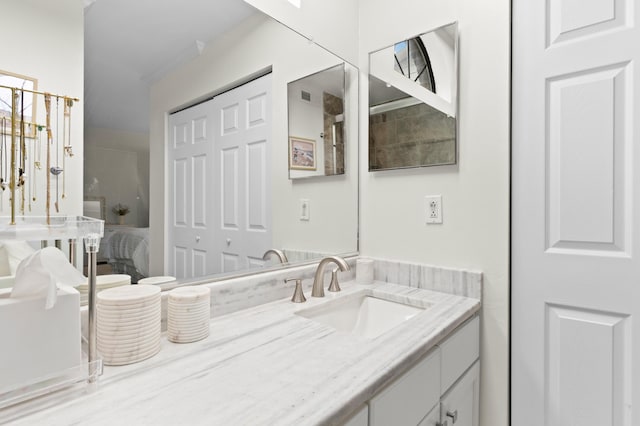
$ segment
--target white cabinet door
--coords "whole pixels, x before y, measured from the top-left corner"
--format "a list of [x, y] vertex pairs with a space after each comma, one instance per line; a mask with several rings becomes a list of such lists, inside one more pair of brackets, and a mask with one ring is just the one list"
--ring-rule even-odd
[[479, 357], [479, 328], [480, 318], [477, 316], [458, 329], [454, 334], [446, 339], [446, 341], [439, 345], [441, 349], [442, 368], [441, 379], [441, 393], [444, 394]]
[[418, 426], [443, 426], [440, 422], [440, 407], [438, 404], [437, 406], [433, 408], [425, 418], [420, 422]]
[[440, 394], [440, 351], [437, 347], [434, 351], [410, 370], [369, 401], [369, 426], [375, 426], [415, 426], [431, 411], [433, 407], [437, 407]]
[[478, 426], [479, 422], [479, 361], [476, 362], [455, 385], [451, 388], [447, 394], [442, 397], [440, 413], [440, 421], [443, 426]]

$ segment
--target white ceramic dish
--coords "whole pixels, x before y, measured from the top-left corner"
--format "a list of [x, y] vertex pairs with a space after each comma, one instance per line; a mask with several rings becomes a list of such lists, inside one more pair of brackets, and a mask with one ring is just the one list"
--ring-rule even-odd
[[171, 309], [187, 311], [201, 309], [206, 308], [210, 309], [210, 305], [205, 301], [201, 302], [200, 302], [192, 304], [174, 304], [170, 303], [167, 305], [168, 309]]
[[98, 341], [98, 350], [103, 353], [106, 353], [111, 355], [116, 354], [126, 354], [145, 351], [154, 345], [157, 345], [160, 339], [160, 334], [158, 333], [155, 337], [139, 342], [128, 342], [110, 341], [106, 342]]
[[192, 325], [188, 326], [172, 324], [168, 324], [167, 331], [176, 332], [181, 332], [186, 333], [197, 332], [210, 329], [210, 325], [207, 323], [202, 323], [200, 324]]
[[146, 324], [140, 327], [136, 328], [131, 328], [124, 330], [120, 328], [116, 327], [99, 327], [97, 334], [98, 338], [103, 337], [108, 337], [121, 339], [122, 338], [131, 338], [137, 336], [143, 336], [147, 333], [151, 333], [155, 331], [161, 329], [160, 323], [160, 319], [158, 319], [157, 323], [150, 324]]
[[[115, 309], [129, 310], [133, 310], [155, 305], [161, 303], [161, 296], [154, 297], [154, 298], [139, 302], [131, 303], [114, 304], [106, 303], [102, 302], [98, 300], [97, 305], [104, 309], [117, 310]], [[97, 294], [98, 296], [103, 293], [102, 292]]]
[[204, 310], [195, 311], [183, 312], [170, 310], [168, 313], [168, 317], [181, 318], [208, 318], [211, 312], [207, 309], [202, 309]]
[[146, 284], [150, 285], [155, 284], [160, 284], [169, 282], [176, 281], [176, 278], [172, 276], [156, 276], [152, 277], [147, 277], [139, 280], [137, 284]]
[[142, 336], [145, 333], [149, 333], [154, 332], [156, 328], [161, 329], [160, 321], [157, 321], [157, 323], [149, 324], [141, 326], [137, 328], [132, 328], [124, 329], [117, 327], [111, 327], [107, 326], [98, 328], [98, 335], [107, 337], [109, 336], [113, 336], [118, 338], [131, 337], [138, 335]]
[[176, 288], [170, 291], [168, 297], [169, 300], [184, 302], [193, 302], [210, 299], [210, 291], [209, 287], [203, 286], [185, 286]]
[[157, 309], [161, 309], [161, 303], [160, 298], [150, 303], [145, 303], [140, 305], [134, 306], [116, 306], [97, 304], [97, 311], [109, 314], [119, 313], [120, 314], [129, 314], [143, 312], [148, 312]]
[[190, 328], [196, 326], [209, 326], [210, 321], [207, 317], [207, 319], [172, 319], [170, 318], [167, 322], [167, 326], [172, 326], [176, 328]]
[[130, 286], [123, 286], [107, 289], [99, 293], [97, 297], [99, 303], [113, 305], [123, 305], [139, 303], [150, 300], [155, 300], [156, 298], [160, 298], [160, 287], [149, 285], [132, 285]]
[[181, 344], [192, 343], [206, 339], [209, 336], [207, 335], [199, 337], [190, 339], [178, 339], [180, 338], [173, 339], [169, 339], [170, 342], [175, 343]]
[[167, 336], [168, 340], [178, 343], [183, 343], [190, 342], [203, 339], [209, 336], [209, 331], [201, 333], [186, 334], [178, 333], [168, 333]]
[[200, 338], [203, 336], [208, 336], [209, 334], [209, 330], [206, 330], [202, 331], [186, 333], [175, 331], [168, 331], [167, 333], [167, 337], [173, 340], [177, 339], [188, 340], [186, 339]]
[[97, 316], [98, 322], [102, 322], [107, 323], [114, 325], [120, 325], [124, 326], [133, 325], [154, 321], [156, 317], [161, 317], [161, 310], [156, 311], [143, 314], [135, 315], [111, 315], [103, 314]]
[[161, 338], [161, 333], [158, 329], [158, 331], [147, 333], [146, 335], [128, 339], [100, 337], [98, 339], [98, 347], [102, 349], [109, 348], [118, 349], [119, 351], [126, 350], [132, 350], [138, 347], [143, 347], [156, 342]]
[[115, 318], [113, 317], [121, 318], [134, 317], [147, 316], [153, 313], [158, 313], [162, 312], [159, 302], [156, 306], [150, 306], [138, 309], [124, 309], [120, 310], [102, 309], [98, 309], [96, 313], [100, 316], [107, 317]]

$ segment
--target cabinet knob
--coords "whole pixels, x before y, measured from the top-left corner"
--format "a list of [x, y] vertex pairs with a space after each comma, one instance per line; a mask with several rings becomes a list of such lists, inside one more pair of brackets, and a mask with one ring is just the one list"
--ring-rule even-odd
[[232, 240], [229, 238], [227, 238], [226, 241], [227, 246], [229, 246], [231, 244]]
[[457, 416], [458, 416], [457, 410], [452, 411], [448, 411], [446, 412], [446, 416], [450, 418], [454, 424], [457, 420]]
[[200, 236], [196, 236], [195, 239], [196, 242], [199, 242], [201, 238]]

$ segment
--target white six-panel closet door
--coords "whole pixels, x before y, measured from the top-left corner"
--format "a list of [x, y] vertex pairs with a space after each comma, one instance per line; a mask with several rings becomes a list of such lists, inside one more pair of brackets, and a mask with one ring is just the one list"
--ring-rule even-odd
[[633, 0], [513, 0], [512, 263], [512, 422], [513, 426], [534, 425], [640, 425], [640, 403], [640, 371], [637, 360], [640, 353], [640, 171], [640, 124], [638, 107], [640, 99], [640, 33], [637, 28], [640, 8]]

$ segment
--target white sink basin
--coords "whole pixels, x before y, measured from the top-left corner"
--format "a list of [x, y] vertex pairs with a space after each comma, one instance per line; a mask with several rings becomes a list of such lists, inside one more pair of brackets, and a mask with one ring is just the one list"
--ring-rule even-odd
[[417, 307], [383, 299], [365, 294], [357, 294], [352, 297], [348, 296], [329, 302], [320, 306], [296, 312], [297, 315], [320, 322], [338, 330], [349, 332], [363, 337], [372, 339], [376, 337], [425, 310], [423, 307]]

